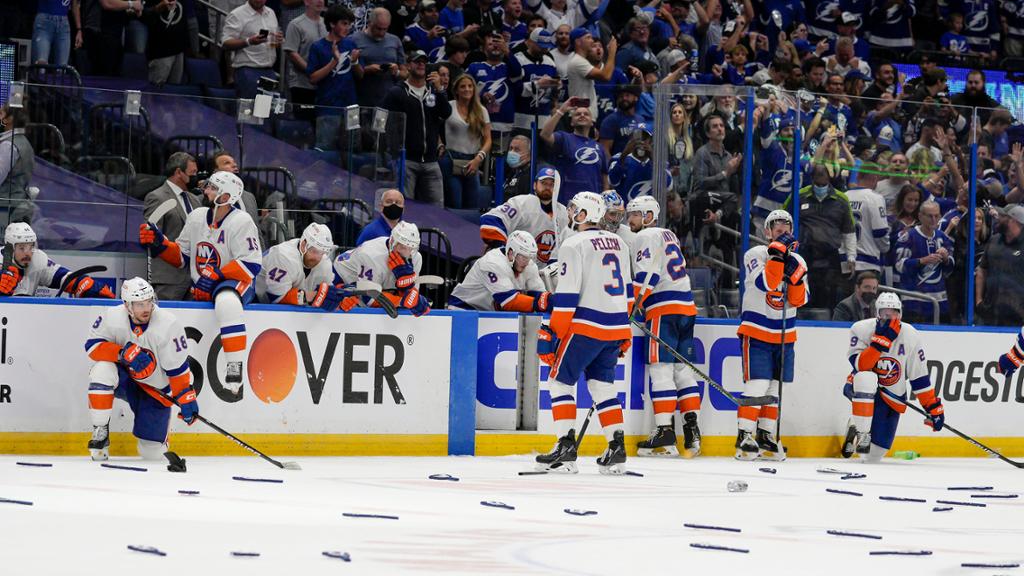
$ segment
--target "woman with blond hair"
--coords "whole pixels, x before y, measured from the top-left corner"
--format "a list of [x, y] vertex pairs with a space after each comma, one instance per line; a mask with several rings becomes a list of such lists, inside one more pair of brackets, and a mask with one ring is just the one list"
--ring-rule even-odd
[[446, 161], [442, 162], [448, 186], [448, 197], [445, 204], [450, 208], [473, 209], [484, 209], [479, 190], [479, 175], [492, 146], [490, 119], [487, 111], [480, 103], [475, 80], [471, 76], [462, 74], [450, 85], [454, 98], [450, 103], [452, 111], [445, 124]]
[[670, 108], [669, 129], [667, 133], [667, 138], [669, 162], [675, 191], [684, 196], [689, 192], [694, 148], [691, 135], [692, 131], [692, 122], [689, 113], [682, 102], [676, 102]]

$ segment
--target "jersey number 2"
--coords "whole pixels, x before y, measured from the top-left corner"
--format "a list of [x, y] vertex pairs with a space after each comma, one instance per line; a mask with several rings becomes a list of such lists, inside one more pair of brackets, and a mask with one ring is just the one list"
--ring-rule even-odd
[[611, 274], [613, 282], [604, 285], [604, 289], [609, 295], [616, 296], [622, 295], [624, 291], [624, 282], [622, 277], [620, 264], [617, 255], [608, 253], [602, 259], [603, 266], [611, 268]]

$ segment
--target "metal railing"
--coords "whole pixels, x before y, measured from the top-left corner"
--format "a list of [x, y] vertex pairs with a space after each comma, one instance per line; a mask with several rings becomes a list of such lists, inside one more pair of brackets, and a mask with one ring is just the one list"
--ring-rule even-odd
[[923, 293], [901, 289], [886, 285], [879, 284], [879, 290], [889, 291], [901, 296], [908, 296], [920, 300], [925, 300], [931, 303], [933, 310], [933, 324], [936, 325], [940, 324], [940, 317], [941, 317], [939, 300], [935, 297], [931, 295]]

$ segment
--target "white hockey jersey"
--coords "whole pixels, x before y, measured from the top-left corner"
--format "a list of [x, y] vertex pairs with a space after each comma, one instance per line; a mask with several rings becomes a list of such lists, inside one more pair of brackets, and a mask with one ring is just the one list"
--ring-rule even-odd
[[[454, 288], [449, 299], [449, 307], [456, 309], [532, 311], [532, 298], [545, 289], [535, 262], [531, 260], [522, 273], [515, 275], [504, 248], [496, 248], [487, 252], [474, 263], [463, 281]], [[531, 309], [517, 310], [526, 306], [516, 306], [516, 298], [525, 294], [530, 301]]]
[[[749, 249], [744, 255], [743, 264], [745, 271], [745, 288], [742, 300], [741, 321], [737, 334], [773, 344], [779, 344], [785, 326], [785, 343], [794, 343], [797, 338], [795, 322], [798, 308], [806, 304], [810, 295], [809, 278], [805, 275], [801, 286], [789, 286], [787, 290], [788, 302], [783, 319], [782, 280], [768, 278], [768, 246], [760, 245]], [[807, 264], [799, 254], [793, 254], [805, 268]]]
[[312, 295], [321, 283], [333, 283], [334, 275], [331, 258], [325, 257], [312, 269], [305, 269], [302, 255], [299, 250], [301, 239], [296, 238], [271, 247], [263, 257], [262, 266], [256, 285], [256, 290], [260, 303], [281, 303], [303, 305], [307, 304], [305, 298], [299, 298], [298, 292], [302, 291], [305, 295]]
[[[870, 189], [858, 188], [846, 192], [856, 221], [857, 239], [857, 254], [855, 266], [856, 271], [866, 270], [881, 271], [883, 263], [883, 255], [889, 251], [890, 245], [889, 234], [890, 230], [886, 215], [886, 201], [881, 195]], [[846, 247], [841, 245], [839, 251], [845, 261]]]
[[50, 259], [45, 252], [38, 248], [34, 250], [32, 258], [25, 270], [22, 271], [22, 277], [12, 294], [16, 296], [33, 296], [40, 285], [51, 288], [54, 283], [59, 284], [70, 271]]
[[[260, 271], [262, 259], [258, 230], [250, 215], [242, 210], [232, 209], [218, 225], [212, 225], [213, 212], [208, 208], [196, 208], [188, 215], [183, 229], [176, 242], [189, 268], [193, 283], [200, 277], [200, 271], [208, 265], [219, 268], [228, 277], [241, 281], [245, 278], [251, 283]], [[233, 261], [238, 261], [237, 267], [228, 265]]]
[[[371, 281], [380, 284], [383, 290], [396, 290], [395, 278], [388, 265], [390, 249], [388, 245], [389, 237], [379, 237], [368, 241], [356, 248], [343, 253], [336, 258], [333, 264], [334, 271], [344, 284], [350, 284], [362, 279]], [[418, 251], [412, 254], [412, 263], [415, 273], [419, 275], [422, 265], [422, 257]]]
[[693, 316], [697, 313], [692, 294], [690, 280], [686, 272], [686, 263], [679, 241], [674, 232], [663, 228], [649, 227], [637, 232], [633, 248], [634, 297], [639, 298], [644, 285], [650, 293], [643, 302], [647, 318], [653, 318], [668, 314], [677, 314]]
[[631, 257], [622, 239], [613, 233], [598, 229], [589, 229], [576, 234], [561, 246], [559, 278], [553, 302], [550, 326], [559, 338], [564, 338], [570, 334], [579, 334], [604, 341], [627, 340], [631, 338], [631, 329], [628, 316], [632, 301], [631, 278]]
[[[915, 394], [927, 396], [934, 394], [934, 388], [930, 380], [926, 359], [918, 330], [908, 323], [901, 323], [900, 333], [892, 343], [888, 352], [882, 353], [873, 367], [873, 371], [878, 375], [879, 386], [885, 388], [896, 397], [906, 401], [906, 383], [909, 382]], [[855, 322], [851, 328], [851, 336], [848, 357], [853, 368], [857, 371], [859, 355], [870, 346], [877, 322], [875, 317]], [[882, 393], [882, 398], [900, 412], [905, 409], [893, 399]]]
[[614, 232], [626, 242], [627, 248], [631, 254], [635, 253], [633, 247], [636, 240], [637, 234], [632, 231], [626, 223], [620, 223], [618, 229]]
[[538, 197], [532, 194], [516, 196], [483, 215], [480, 220], [481, 236], [485, 242], [505, 242], [511, 233], [518, 230], [524, 230], [533, 236], [538, 247], [537, 259], [542, 265], [557, 259], [559, 247], [563, 241], [562, 233], [569, 223], [566, 207], [553, 199], [552, 204], [552, 214], [545, 212]]
[[158, 367], [151, 375], [136, 380], [161, 391], [175, 380], [174, 390], [189, 385], [191, 376], [188, 363], [188, 341], [183, 327], [174, 315], [168, 310], [155, 306], [149, 323], [142, 327], [132, 323], [124, 304], [106, 308], [93, 324], [85, 348], [91, 360], [117, 362], [120, 349], [129, 342], [135, 343], [152, 354]]

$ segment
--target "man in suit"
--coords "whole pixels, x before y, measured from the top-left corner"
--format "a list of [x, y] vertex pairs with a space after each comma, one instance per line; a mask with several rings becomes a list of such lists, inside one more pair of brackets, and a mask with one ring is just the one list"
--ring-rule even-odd
[[[169, 240], [175, 241], [183, 229], [187, 215], [194, 209], [202, 205], [201, 197], [190, 192], [196, 188], [198, 170], [196, 160], [186, 152], [176, 152], [170, 156], [165, 166], [165, 174], [168, 178], [163, 185], [147, 194], [144, 201], [144, 216], [147, 220], [152, 212], [169, 198], [177, 201], [178, 206], [155, 223]], [[191, 284], [191, 278], [188, 268], [179, 269], [155, 257], [151, 262], [151, 282], [160, 300], [186, 300]]]

